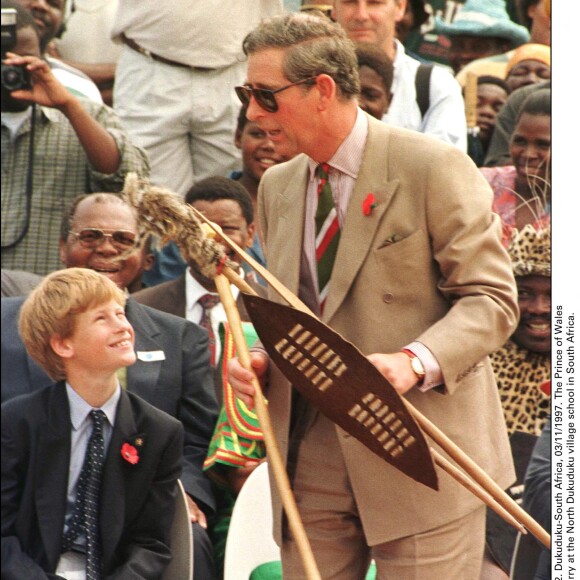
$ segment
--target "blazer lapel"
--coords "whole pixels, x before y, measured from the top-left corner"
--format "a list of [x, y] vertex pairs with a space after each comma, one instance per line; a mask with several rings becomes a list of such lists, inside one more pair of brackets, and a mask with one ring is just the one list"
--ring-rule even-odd
[[[399, 180], [389, 180], [385, 157], [388, 155], [388, 140], [382, 135], [377, 135], [377, 130], [370, 119], [368, 136], [364, 156], [349, 204], [336, 259], [337, 266], [333, 271], [322, 320], [329, 322], [344, 300], [372, 246], [376, 231], [396, 192], [399, 184]], [[363, 213], [363, 203], [369, 193], [373, 193], [376, 200], [376, 206], [368, 216]]]
[[127, 368], [127, 386], [133, 392], [147, 399], [146, 393], [151, 393], [157, 384], [163, 360], [163, 347], [156, 339], [160, 332], [157, 326], [148, 314], [145, 308], [129, 297], [127, 302], [126, 311], [127, 318], [135, 330], [135, 350], [137, 354], [137, 361]]
[[49, 421], [45, 436], [39, 441], [38, 460], [36, 468], [36, 477], [37, 485], [35, 497], [40, 532], [49, 564], [52, 570], [56, 569], [59, 557], [64, 526], [68, 485], [70, 457], [71, 425], [69, 405], [64, 383], [62, 382], [55, 386], [49, 400]]
[[[275, 236], [269, 236], [267, 246], [271, 255], [284, 256], [284, 260], [276, 260], [271, 269], [273, 275], [277, 278], [291, 291], [297, 295], [299, 289], [301, 256], [304, 227], [305, 204], [308, 175], [308, 158], [304, 155], [301, 159], [297, 159], [296, 178], [285, 184], [280, 184], [284, 189], [277, 198], [278, 206], [276, 210], [277, 222], [268, 226], [276, 229]], [[290, 239], [295, 241], [298, 237], [299, 243], [288, 243]]]
[[130, 441], [136, 436], [136, 427], [129, 398], [126, 393], [122, 392], [117, 411], [111, 439], [103, 472], [100, 520], [104, 565], [106, 569], [122, 534], [125, 521], [126, 486], [123, 471], [126, 466], [121, 454], [121, 450], [123, 443]]

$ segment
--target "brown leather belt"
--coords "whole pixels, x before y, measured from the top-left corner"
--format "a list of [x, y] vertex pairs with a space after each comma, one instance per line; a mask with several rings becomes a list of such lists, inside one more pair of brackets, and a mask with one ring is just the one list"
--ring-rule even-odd
[[208, 72], [216, 69], [211, 68], [192, 66], [168, 59], [152, 52], [142, 47], [135, 41], [127, 37], [123, 33], [120, 35], [124, 44], [143, 55], [152, 58], [152, 59], [165, 64], [182, 68], [186, 68], [198, 72]]

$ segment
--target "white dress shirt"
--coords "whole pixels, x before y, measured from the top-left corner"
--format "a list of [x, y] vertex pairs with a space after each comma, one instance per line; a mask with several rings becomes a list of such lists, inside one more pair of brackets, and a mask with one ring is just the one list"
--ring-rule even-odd
[[416, 100], [415, 78], [417, 70], [421, 63], [405, 53], [403, 45], [395, 39], [396, 55], [393, 63], [394, 69], [394, 76], [391, 90], [393, 97], [387, 113], [383, 117], [383, 121], [391, 125], [418, 131], [430, 135], [459, 148], [465, 152], [467, 148], [467, 131], [464, 104], [460, 85], [446, 69], [435, 64], [431, 74], [429, 100], [430, 105], [423, 118]]
[[[199, 298], [204, 295], [210, 293], [193, 277], [188, 268], [185, 277], [186, 319], [197, 324], [200, 324], [203, 314], [203, 308], [199, 302]], [[216, 341], [215, 360], [218, 362], [221, 354], [221, 342], [219, 334], [219, 324], [223, 322], [227, 322], [227, 318], [223, 305], [220, 301], [216, 306], [212, 308], [209, 314], [212, 327]], [[236, 286], [231, 285], [234, 301], [237, 301], [239, 294], [239, 290]], [[244, 275], [243, 269], [239, 268], [238, 275], [243, 279]]]

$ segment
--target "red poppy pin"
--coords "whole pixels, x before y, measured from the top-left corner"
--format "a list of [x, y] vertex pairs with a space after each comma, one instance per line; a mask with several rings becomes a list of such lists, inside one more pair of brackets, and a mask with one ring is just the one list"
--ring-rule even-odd
[[371, 215], [372, 211], [376, 206], [376, 199], [373, 193], [368, 193], [363, 202], [362, 207], [363, 215], [367, 216]]
[[124, 443], [121, 449], [121, 454], [124, 459], [131, 464], [135, 464], [139, 462], [139, 457], [137, 449], [132, 445], [128, 443]]

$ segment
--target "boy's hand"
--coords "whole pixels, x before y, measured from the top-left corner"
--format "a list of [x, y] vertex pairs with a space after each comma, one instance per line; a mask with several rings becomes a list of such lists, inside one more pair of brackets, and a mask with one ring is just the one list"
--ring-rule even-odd
[[40, 105], [56, 108], [61, 110], [71, 103], [74, 97], [58, 80], [53, 74], [47, 62], [35, 56], [21, 56], [8, 52], [4, 63], [8, 65], [24, 66], [31, 76], [32, 90], [19, 90], [11, 92], [11, 95], [14, 99], [34, 102]]

